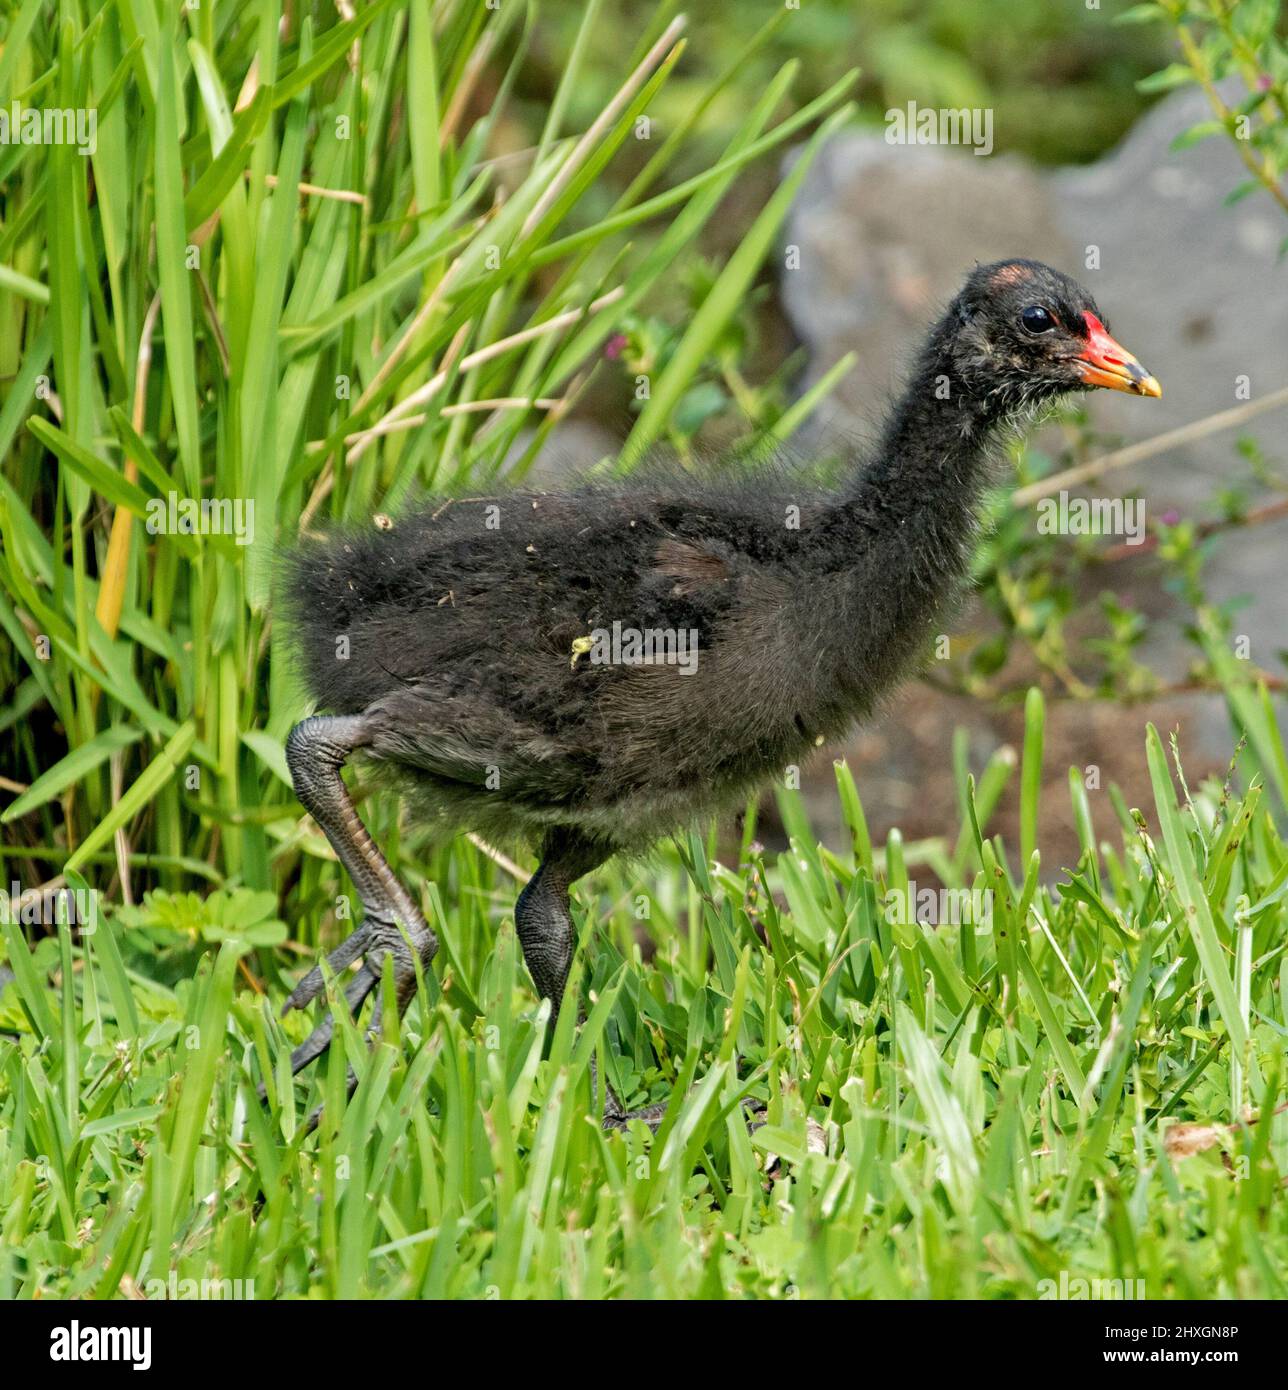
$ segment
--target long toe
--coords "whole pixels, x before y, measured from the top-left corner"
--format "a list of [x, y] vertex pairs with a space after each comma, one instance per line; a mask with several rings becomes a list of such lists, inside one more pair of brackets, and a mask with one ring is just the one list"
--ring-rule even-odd
[[291, 1052], [291, 1073], [296, 1074], [316, 1058], [326, 1051], [330, 1044], [334, 1030], [334, 1017], [329, 1013], [313, 1031], [306, 1040]]
[[[332, 1039], [335, 1022], [334, 1016], [330, 1010], [306, 1040], [291, 1053], [291, 1070], [294, 1075], [327, 1050]], [[365, 964], [357, 973], [345, 989], [345, 999], [351, 1013], [356, 1013], [378, 980], [378, 976]]]
[[[326, 960], [332, 972], [337, 975], [368, 949], [371, 937], [371, 928], [365, 922], [337, 947]], [[322, 996], [325, 990], [325, 979], [320, 965], [314, 967], [304, 975], [283, 1005], [282, 1015], [303, 1007], [313, 1000]]]

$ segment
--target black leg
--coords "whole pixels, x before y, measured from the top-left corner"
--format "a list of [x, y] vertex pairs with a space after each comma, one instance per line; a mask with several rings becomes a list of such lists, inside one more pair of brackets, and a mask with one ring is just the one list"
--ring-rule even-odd
[[[612, 848], [595, 843], [572, 831], [560, 830], [551, 833], [543, 846], [539, 869], [520, 894], [515, 911], [516, 928], [528, 968], [540, 995], [552, 1000], [551, 1026], [557, 1020], [576, 942], [570, 914], [569, 889], [572, 883], [611, 856]], [[623, 1129], [632, 1119], [640, 1119], [655, 1129], [660, 1123], [667, 1107], [665, 1103], [626, 1113], [610, 1087], [606, 1085], [604, 1129]], [[592, 1090], [596, 1089], [594, 1064], [592, 1060]]]
[[569, 910], [569, 889], [571, 884], [609, 857], [612, 850], [595, 844], [573, 831], [558, 830], [551, 833], [543, 846], [539, 868], [518, 897], [515, 910], [516, 929], [528, 969], [541, 996], [552, 1000], [552, 1024], [557, 1018], [573, 956], [575, 937]]
[[[322, 828], [358, 893], [364, 909], [364, 922], [327, 958], [332, 971], [337, 973], [362, 955], [365, 963], [346, 988], [346, 1002], [355, 1014], [380, 978], [386, 960], [391, 962], [399, 1011], [403, 1011], [416, 989], [415, 951], [426, 973], [439, 944], [414, 901], [401, 885], [359, 818], [339, 771], [351, 753], [371, 743], [374, 731], [369, 716], [312, 717], [295, 726], [287, 739], [286, 757], [298, 798]], [[297, 1072], [329, 1047], [335, 1021], [329, 1013], [312, 1035], [292, 1053], [292, 1072]], [[286, 1002], [283, 1012], [298, 1008], [323, 995], [326, 986], [320, 967], [315, 967], [304, 976]], [[368, 1035], [375, 1037], [380, 1025], [380, 1000], [378, 996]]]

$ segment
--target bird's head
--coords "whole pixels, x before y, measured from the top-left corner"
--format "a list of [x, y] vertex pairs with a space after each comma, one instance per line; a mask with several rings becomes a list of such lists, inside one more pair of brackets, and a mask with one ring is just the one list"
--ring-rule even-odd
[[941, 329], [956, 376], [973, 395], [1012, 409], [1075, 391], [1104, 387], [1145, 396], [1161, 397], [1161, 385], [1111, 336], [1093, 299], [1076, 281], [1042, 263], [1028, 260], [1010, 260], [977, 267], [953, 302]]

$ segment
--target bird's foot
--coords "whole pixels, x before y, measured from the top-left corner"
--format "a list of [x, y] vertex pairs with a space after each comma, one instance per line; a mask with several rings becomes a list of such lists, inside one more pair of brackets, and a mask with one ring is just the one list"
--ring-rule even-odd
[[[368, 995], [376, 988], [387, 960], [394, 972], [395, 990], [400, 1015], [416, 990], [417, 974], [413, 954], [398, 924], [371, 917], [366, 920], [327, 957], [328, 973], [337, 975], [361, 956], [364, 963], [344, 988], [345, 1003], [355, 1019]], [[334, 1038], [335, 1016], [329, 1010], [313, 1031], [291, 1054], [291, 1071], [294, 1075], [326, 1051]], [[319, 964], [305, 974], [283, 1005], [282, 1016], [325, 996], [326, 978]], [[428, 973], [437, 944], [431, 932], [411, 937], [412, 947], [420, 958], [422, 974]], [[368, 1043], [379, 1036], [382, 1019], [382, 1001], [378, 995], [367, 1030]]]
[[[656, 1133], [666, 1113], [668, 1102], [662, 1102], [630, 1111], [624, 1111], [611, 1089], [603, 1120], [603, 1129], [607, 1131], [624, 1131], [633, 1120], [640, 1120]], [[766, 1106], [763, 1101], [748, 1097], [740, 1103], [749, 1132], [753, 1132], [765, 1123]]]
[[638, 1120], [645, 1123], [655, 1134], [661, 1124], [668, 1107], [668, 1102], [661, 1102], [631, 1111], [623, 1111], [613, 1097], [605, 1111], [602, 1126], [605, 1131], [625, 1131], [630, 1122]]

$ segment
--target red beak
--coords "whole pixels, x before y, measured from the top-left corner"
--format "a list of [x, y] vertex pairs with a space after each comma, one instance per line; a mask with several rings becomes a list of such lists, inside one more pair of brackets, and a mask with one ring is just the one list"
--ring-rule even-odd
[[1080, 355], [1085, 364], [1082, 370], [1082, 380], [1089, 385], [1124, 391], [1145, 396], [1162, 397], [1161, 384], [1144, 369], [1135, 357], [1112, 338], [1095, 315], [1087, 312], [1084, 317], [1088, 333], [1087, 349]]

